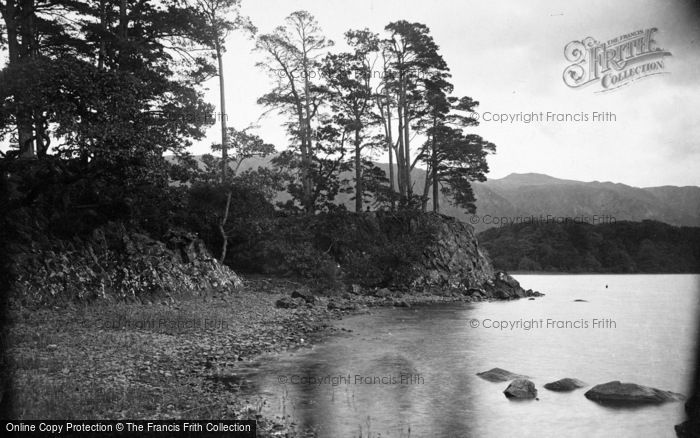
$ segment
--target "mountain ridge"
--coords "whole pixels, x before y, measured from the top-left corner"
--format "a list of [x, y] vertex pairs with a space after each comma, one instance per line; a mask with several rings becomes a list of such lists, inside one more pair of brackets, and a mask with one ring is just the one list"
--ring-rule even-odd
[[[519, 218], [545, 217], [580, 219], [585, 222], [593, 223], [593, 217], [607, 217], [614, 221], [633, 221], [654, 220], [677, 226], [700, 226], [700, 186], [670, 186], [635, 187], [623, 183], [592, 181], [588, 182], [558, 178], [535, 172], [522, 173], [512, 173], [502, 178], [473, 183], [477, 210], [474, 216], [450, 204], [450, 199], [440, 194], [441, 213], [458, 218], [473, 225], [477, 232], [502, 224], [485, 218], [506, 218], [511, 223]], [[425, 180], [424, 169], [415, 168], [412, 173], [414, 193], [422, 193]], [[271, 157], [245, 161], [238, 171], [270, 165]], [[346, 205], [348, 209], [353, 210], [352, 194], [340, 194], [337, 198], [338, 203]], [[388, 174], [389, 163], [374, 163]], [[353, 179], [349, 173], [343, 177]]]

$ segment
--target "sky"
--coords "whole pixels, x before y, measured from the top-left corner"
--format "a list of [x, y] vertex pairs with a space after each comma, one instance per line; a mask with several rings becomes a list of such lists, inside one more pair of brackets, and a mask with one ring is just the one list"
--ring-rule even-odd
[[[700, 185], [700, 116], [700, 15], [689, 1], [544, 1], [439, 1], [357, 0], [353, 2], [333, 0], [243, 0], [242, 13], [249, 16], [262, 34], [282, 24], [286, 16], [295, 10], [307, 10], [315, 16], [326, 36], [339, 44], [332, 50], [342, 50], [345, 30], [366, 28], [381, 33], [386, 24], [402, 19], [426, 24], [450, 68], [456, 96], [468, 95], [479, 102], [480, 125], [469, 130], [496, 144], [497, 153], [489, 158], [490, 169], [489, 178], [500, 178], [512, 173], [542, 173], [561, 178], [588, 181], [612, 181], [640, 187], [667, 185]], [[601, 86], [570, 88], [563, 81], [563, 70], [572, 63], [565, 58], [564, 49], [568, 43], [590, 37], [602, 42], [649, 27], [658, 29], [654, 35], [656, 46], [672, 54], [663, 58], [663, 74], [653, 75], [608, 92], [599, 93]], [[255, 42], [239, 34], [231, 34], [224, 59], [228, 124], [240, 129], [252, 124], [260, 125], [254, 132], [283, 150], [288, 142], [281, 119], [273, 114], [259, 119], [264, 110], [255, 101], [272, 87], [272, 80], [255, 64], [263, 57], [252, 50]], [[496, 122], [494, 114], [541, 113], [588, 116], [588, 121]], [[206, 140], [196, 143], [191, 150], [195, 154], [206, 153], [220, 133], [218, 124], [211, 127]], [[218, 80], [207, 82], [206, 99], [218, 107]], [[604, 120], [591, 121], [594, 112], [609, 114]]]

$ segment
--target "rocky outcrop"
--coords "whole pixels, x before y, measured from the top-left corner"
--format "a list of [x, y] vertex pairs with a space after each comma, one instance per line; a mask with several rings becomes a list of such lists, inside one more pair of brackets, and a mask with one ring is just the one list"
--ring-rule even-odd
[[508, 387], [504, 391], [504, 393], [507, 398], [516, 399], [533, 399], [537, 397], [537, 390], [533, 382], [529, 380], [525, 379], [516, 379], [510, 383]]
[[494, 368], [485, 372], [477, 373], [477, 376], [489, 381], [494, 382], [498, 382], [509, 381], [517, 379], [525, 379], [529, 377], [527, 376], [513, 373], [509, 371], [499, 368]]
[[171, 231], [164, 236], [164, 241], [156, 240], [147, 235], [129, 230], [121, 223], [109, 223], [94, 230], [91, 236], [67, 240], [32, 241], [27, 247], [16, 247], [12, 257], [16, 280], [12, 290], [12, 298], [26, 305], [43, 305], [76, 300], [103, 300], [149, 301], [162, 298], [171, 299], [178, 296], [204, 295], [229, 292], [242, 286], [242, 281], [233, 271], [221, 264], [209, 254], [202, 241], [192, 234], [182, 231]]
[[410, 228], [416, 232], [429, 228], [433, 232], [430, 242], [423, 252], [423, 258], [415, 267], [416, 277], [413, 282], [413, 286], [435, 286], [447, 288], [478, 288], [494, 280], [495, 273], [491, 264], [486, 255], [480, 248], [472, 226], [450, 217], [434, 215], [419, 216], [411, 221]]
[[668, 402], [681, 401], [686, 398], [681, 394], [661, 390], [632, 383], [621, 383], [619, 380], [597, 385], [585, 393], [585, 397], [591, 400], [602, 404], [621, 405], [656, 404], [660, 404]]
[[564, 378], [554, 382], [546, 383], [543, 388], [553, 391], [560, 392], [566, 392], [570, 391], [587, 386], [585, 383], [577, 379], [569, 378]]
[[418, 233], [427, 231], [432, 235], [422, 253], [422, 257], [413, 266], [410, 287], [437, 287], [445, 289], [462, 289], [467, 295], [477, 299], [512, 299], [530, 296], [541, 296], [539, 292], [524, 290], [516, 280], [505, 272], [495, 272], [487, 255], [480, 247], [472, 226], [451, 217], [435, 214], [424, 214], [411, 219], [409, 232]]

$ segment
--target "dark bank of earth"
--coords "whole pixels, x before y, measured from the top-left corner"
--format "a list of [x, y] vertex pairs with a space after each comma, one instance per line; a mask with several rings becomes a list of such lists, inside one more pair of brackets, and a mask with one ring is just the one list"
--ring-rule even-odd
[[[335, 331], [331, 320], [375, 306], [409, 306], [434, 302], [512, 299], [538, 294], [523, 290], [510, 275], [493, 271], [485, 253], [480, 248], [469, 225], [437, 215], [353, 215], [345, 233], [322, 234], [318, 244], [327, 245], [329, 236], [335, 236], [327, 253], [341, 268], [320, 278], [283, 278], [273, 275], [240, 277], [212, 257], [196, 236], [182, 232], [169, 232], [166, 242], [108, 223], [89, 236], [69, 241], [48, 241], [15, 245], [15, 285], [10, 302], [10, 322], [6, 335], [5, 377], [11, 381], [10, 390], [4, 392], [19, 419], [64, 418], [154, 419], [163, 418], [257, 418], [262, 436], [294, 429], [288, 418], [264, 418], [259, 415], [265, 398], [238, 397], [237, 388], [246, 385], [243, 369], [250, 369], [261, 354], [305, 347]], [[349, 241], [346, 236], [362, 234], [360, 227], [375, 240]], [[372, 266], [365, 276], [357, 275]]]

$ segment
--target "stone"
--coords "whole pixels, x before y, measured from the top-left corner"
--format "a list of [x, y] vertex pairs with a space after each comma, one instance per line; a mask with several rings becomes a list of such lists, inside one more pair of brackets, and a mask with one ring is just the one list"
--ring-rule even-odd
[[525, 379], [529, 377], [527, 376], [513, 373], [509, 371], [499, 368], [494, 368], [485, 372], [477, 373], [477, 376], [489, 381], [494, 382], [499, 382], [508, 381], [516, 379]]
[[303, 299], [306, 303], [312, 304], [316, 302], [316, 298], [310, 290], [306, 288], [301, 288], [292, 292], [291, 297], [294, 298], [299, 298]]
[[613, 381], [597, 385], [584, 394], [587, 399], [603, 404], [619, 405], [659, 404], [685, 400], [685, 396], [680, 394], [640, 385], [632, 383], [622, 383], [619, 381]]
[[374, 294], [376, 297], [381, 298], [388, 298], [392, 296], [393, 295], [391, 291], [387, 288], [379, 288]]
[[283, 297], [285, 298], [278, 299], [275, 304], [277, 308], [292, 309], [298, 308], [299, 307], [299, 303], [294, 299], [287, 297]]
[[537, 390], [533, 382], [529, 380], [525, 379], [517, 379], [512, 381], [504, 391], [504, 393], [507, 398], [522, 399], [535, 399], [537, 396]]
[[554, 382], [546, 383], [543, 388], [553, 391], [562, 392], [574, 391], [573, 390], [587, 386], [585, 383], [577, 379], [569, 378], [564, 378]]

